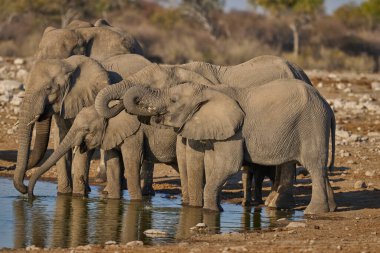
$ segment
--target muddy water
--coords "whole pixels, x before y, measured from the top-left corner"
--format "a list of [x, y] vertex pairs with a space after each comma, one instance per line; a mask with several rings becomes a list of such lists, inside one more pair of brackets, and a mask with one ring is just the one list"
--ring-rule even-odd
[[[187, 238], [192, 234], [189, 228], [201, 222], [205, 222], [210, 228], [209, 233], [222, 233], [248, 231], [276, 226], [276, 220], [285, 217], [292, 220], [302, 219], [303, 212], [297, 211], [284, 212], [262, 208], [243, 209], [240, 205], [228, 204], [222, 204], [224, 210], [221, 214], [205, 212], [201, 208], [181, 207], [180, 197], [175, 199], [167, 198], [165, 194], [158, 194], [141, 202], [130, 202], [127, 191], [125, 191], [123, 200], [103, 200], [99, 197], [101, 189], [100, 187], [93, 187], [88, 199], [82, 198], [74, 198], [67, 196], [56, 196], [56, 185], [48, 182], [38, 182], [35, 193], [39, 197], [31, 203], [26, 197], [19, 194], [14, 188], [11, 180], [6, 178], [0, 178], [0, 248], [20, 248], [32, 245], [39, 247], [60, 247], [64, 248], [90, 244], [101, 244], [110, 240], [123, 243], [135, 240], [142, 240], [146, 244], [168, 243]], [[153, 228], [167, 232], [168, 236], [164, 238], [150, 238], [144, 235], [144, 231]]]

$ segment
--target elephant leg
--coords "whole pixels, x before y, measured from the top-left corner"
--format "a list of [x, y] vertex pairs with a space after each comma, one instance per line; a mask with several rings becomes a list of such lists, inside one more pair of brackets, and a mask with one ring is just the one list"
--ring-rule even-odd
[[252, 187], [253, 171], [251, 167], [249, 166], [243, 166], [242, 180], [243, 184], [243, 191], [244, 195], [242, 203], [243, 206], [251, 206], [252, 204]]
[[323, 165], [310, 165], [305, 167], [309, 172], [311, 176], [312, 184], [312, 194], [310, 203], [304, 211], [304, 214], [312, 214], [325, 213], [330, 211], [328, 197], [328, 193], [327, 188], [328, 186], [325, 174], [325, 169]]
[[140, 172], [141, 181], [142, 195], [145, 196], [154, 196], [155, 194], [155, 192], [153, 188], [153, 179], [154, 163], [146, 161], [143, 161], [143, 163], [141, 167], [141, 174]]
[[110, 199], [117, 199], [121, 198], [121, 174], [120, 157], [120, 153], [116, 150], [112, 149], [110, 150], [104, 151], [104, 156], [107, 169], [107, 183], [102, 193], [104, 196]]
[[189, 203], [188, 183], [188, 179], [186, 163], [186, 146], [187, 140], [184, 138], [178, 135], [177, 140], [176, 149], [176, 153], [180, 178], [181, 186], [182, 200], [182, 204], [184, 205], [188, 205]]
[[206, 184], [204, 188], [204, 208], [213, 211], [224, 211], [220, 204], [220, 195], [223, 185], [229, 177], [238, 172], [242, 165], [243, 159], [243, 140], [235, 136], [225, 141], [214, 142], [212, 148], [206, 148], [205, 155]]
[[336, 211], [337, 207], [337, 204], [336, 204], [334, 195], [333, 190], [329, 181], [327, 171], [326, 169], [325, 172], [326, 188], [328, 200], [329, 205], [329, 209], [331, 212]]
[[[61, 158], [56, 164], [57, 174], [57, 184], [58, 194], [64, 194], [64, 195], [72, 193], [72, 187], [71, 170], [72, 152], [69, 152]], [[56, 150], [68, 131], [68, 127], [66, 125], [65, 121], [54, 116], [54, 125], [53, 123], [54, 129], [53, 133], [54, 135], [54, 149]]]
[[105, 151], [102, 149], [100, 149], [100, 161], [99, 165], [97, 169], [96, 182], [101, 183], [106, 182], [107, 180], [107, 171], [105, 161]]
[[266, 200], [265, 205], [272, 208], [289, 209], [293, 207], [295, 203], [293, 193], [293, 182], [295, 170], [296, 163], [292, 162], [291, 163], [287, 163], [277, 166], [276, 170], [276, 174], [274, 186], [274, 190], [270, 194]]
[[127, 180], [127, 186], [131, 201], [132, 200], [142, 200], [142, 193], [140, 183], [140, 169], [142, 165], [143, 157], [143, 136], [142, 132], [139, 132], [134, 135], [127, 138], [120, 146], [123, 159], [124, 167], [124, 175]]
[[76, 152], [73, 159], [72, 171], [73, 191], [73, 196], [87, 196], [89, 191], [90, 191], [89, 184], [89, 170], [91, 158], [94, 152], [94, 150], [90, 150], [84, 153]]
[[205, 155], [204, 150], [204, 145], [198, 141], [188, 139], [186, 149], [186, 158], [187, 180], [188, 185], [189, 205], [191, 206], [198, 207], [202, 207], [203, 203], [203, 197], [204, 175], [204, 159]]
[[269, 167], [260, 165], [255, 165], [253, 169], [254, 187], [254, 205], [259, 205], [264, 204], [263, 200], [262, 199], [262, 186], [265, 176], [265, 170], [268, 169], [269, 169]]

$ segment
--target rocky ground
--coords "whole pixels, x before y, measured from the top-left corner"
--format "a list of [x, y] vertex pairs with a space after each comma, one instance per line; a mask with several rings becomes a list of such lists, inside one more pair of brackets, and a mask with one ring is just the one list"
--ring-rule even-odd
[[[337, 212], [308, 217], [304, 220], [294, 224], [287, 220], [279, 220], [277, 228], [247, 233], [240, 233], [209, 235], [195, 235], [189, 239], [175, 244], [154, 246], [142, 246], [138, 241], [125, 245], [88, 245], [70, 249], [76, 252], [91, 251], [120, 252], [185, 252], [371, 252], [380, 252], [380, 101], [380, 75], [347, 73], [331, 73], [315, 71], [308, 71], [313, 83], [334, 109], [337, 121], [335, 170], [331, 173], [330, 178], [339, 207]], [[28, 73], [29, 62], [23, 59], [8, 59], [0, 58], [0, 176], [12, 176], [12, 166], [15, 162], [17, 153], [16, 124], [23, 92], [22, 85]], [[154, 188], [159, 191], [173, 193], [172, 189], [178, 189], [178, 175], [166, 166], [156, 166]], [[300, 167], [295, 190], [297, 204], [296, 209], [304, 209], [310, 199], [311, 188], [310, 179]], [[239, 183], [234, 181], [225, 186], [223, 200], [239, 204], [242, 194]], [[45, 175], [45, 179], [55, 180], [55, 171], [53, 169]], [[93, 161], [91, 176], [95, 175], [98, 161]], [[162, 178], [174, 178], [173, 183], [162, 182]], [[27, 250], [40, 250], [30, 246]], [[64, 251], [61, 249], [50, 249], [50, 251]], [[269, 187], [265, 187], [265, 193], [269, 193]]]

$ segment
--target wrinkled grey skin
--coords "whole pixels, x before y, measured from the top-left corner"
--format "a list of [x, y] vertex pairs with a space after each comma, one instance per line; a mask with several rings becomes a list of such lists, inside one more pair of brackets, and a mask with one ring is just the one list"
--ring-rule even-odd
[[[156, 88], [162, 88], [171, 87], [187, 81], [196, 82], [211, 86], [216, 86], [222, 84], [240, 88], [263, 85], [273, 80], [285, 78], [294, 78], [302, 80], [311, 85], [311, 83], [306, 74], [297, 66], [289, 62], [282, 58], [274, 56], [259, 56], [239, 65], [231, 66], [219, 66], [201, 62], [196, 62], [180, 65], [160, 65], [152, 64], [129, 78], [118, 84], [107, 88], [101, 91], [98, 95], [95, 102], [95, 106], [99, 114], [107, 118], [112, 117], [119, 112], [113, 108], [108, 108], [108, 103], [112, 100], [117, 99], [121, 99], [129, 88], [138, 85]], [[189, 178], [200, 177], [195, 180], [183, 181], [187, 179], [187, 171], [200, 171], [204, 165], [203, 161], [204, 153], [203, 146], [197, 147], [198, 143], [192, 143], [184, 138], [179, 138], [178, 145], [180, 145], [177, 152], [180, 171], [182, 185], [183, 203], [189, 203], [193, 206], [202, 206], [203, 197], [202, 174], [190, 175]], [[293, 198], [292, 189], [293, 183], [295, 163], [291, 164], [293, 165], [282, 169], [281, 175], [277, 180], [275, 191], [271, 195], [267, 204], [271, 207], [280, 208], [288, 208], [292, 206]], [[197, 189], [192, 196], [188, 196], [186, 184], [193, 189]], [[139, 94], [131, 94], [131, 98], [126, 98], [127, 101], [132, 101], [135, 95], [139, 98]], [[244, 205], [251, 205], [250, 200], [244, 200]], [[144, 111], [140, 115], [144, 115]]]
[[154, 90], [141, 87], [134, 87], [129, 90], [126, 95], [134, 90], [143, 90], [144, 95], [139, 97], [132, 106], [124, 100], [127, 111], [132, 114], [141, 115], [145, 107], [154, 109], [146, 110], [144, 115], [152, 116], [152, 124], [160, 124], [172, 127], [182, 137], [203, 143], [205, 150], [205, 158], [206, 184], [204, 190], [204, 207], [213, 210], [220, 210], [219, 192], [226, 179], [238, 171], [243, 162], [270, 165], [286, 164], [295, 161], [300, 163], [310, 172], [312, 180], [312, 196], [311, 201], [305, 210], [305, 214], [313, 214], [334, 211], [336, 207], [332, 189], [329, 182], [325, 168], [327, 164], [330, 132], [332, 137], [332, 157], [331, 166], [333, 166], [335, 151], [335, 120], [333, 111], [317, 90], [301, 81], [293, 79], [274, 80], [263, 86], [243, 89], [221, 86], [208, 87], [201, 84], [187, 83], [163, 90]]
[[66, 153], [75, 147], [76, 150], [75, 155], [100, 147], [105, 150], [106, 157], [107, 177], [107, 185], [104, 191], [108, 198], [120, 198], [121, 187], [120, 186], [121, 179], [120, 174], [121, 169], [120, 166], [122, 160], [124, 167], [124, 174], [127, 181], [129, 193], [132, 200], [142, 200], [142, 192], [140, 186], [140, 169], [144, 160], [154, 163], [159, 163], [176, 164], [176, 144], [177, 134], [171, 129], [158, 129], [152, 126], [141, 124], [137, 117], [129, 114], [123, 111], [108, 121], [98, 115], [93, 105], [82, 109], [76, 117], [71, 128], [61, 143], [51, 156], [36, 171], [31, 177], [28, 189], [29, 196], [32, 197], [35, 184], [39, 177], [48, 170]]
[[[51, 59], [64, 59], [72, 55], [85, 55], [100, 60], [105, 61], [109, 58], [120, 54], [133, 53], [142, 54], [141, 47], [135, 39], [129, 35], [111, 26], [105, 20], [98, 20], [95, 24], [95, 28], [92, 24], [82, 21], [76, 20], [69, 24], [67, 28], [61, 29], [50, 27], [46, 29], [41, 39], [38, 50], [36, 54], [37, 64], [40, 60]], [[36, 84], [32, 81], [39, 81], [38, 78], [32, 77], [39, 74], [44, 75], [45, 70], [39, 68], [35, 68], [38, 73], [31, 72], [29, 79], [25, 85], [27, 97], [24, 100], [23, 106], [24, 110], [21, 112], [19, 130], [19, 146], [14, 182], [16, 189], [22, 193], [26, 193], [26, 188], [22, 182], [25, 175], [25, 171], [35, 166], [43, 157], [46, 151], [49, 139], [51, 121], [51, 117], [40, 117], [41, 111], [46, 109], [43, 105], [46, 101], [46, 95], [42, 90], [47, 87], [49, 83], [41, 84], [43, 83]], [[71, 193], [72, 189], [70, 178], [70, 173], [71, 159], [69, 154], [66, 159], [62, 159], [57, 163], [58, 177], [58, 193]], [[62, 140], [72, 123], [55, 110], [55, 125], [58, 130], [54, 132], [56, 140]], [[29, 151], [31, 144], [31, 130], [34, 125], [36, 128], [36, 136], [34, 141], [33, 150]], [[47, 75], [51, 76], [50, 69], [46, 69]], [[34, 101], [39, 108], [34, 108]], [[97, 95], [93, 93], [89, 97]], [[59, 143], [56, 141], [55, 146]], [[62, 94], [60, 94], [62, 101]], [[29, 126], [26, 125], [31, 122]]]
[[[102, 89], [111, 84], [119, 81], [151, 63], [140, 55], [126, 54], [124, 55], [116, 56], [104, 61], [104, 65], [117, 70], [121, 69], [117, 75], [115, 71], [108, 71], [95, 60], [84, 56], [72, 56], [64, 60], [55, 59], [43, 60], [37, 61], [31, 71], [27, 83], [25, 94], [20, 112], [19, 121], [19, 147], [16, 170], [14, 176], [14, 185], [21, 193], [27, 193], [27, 188], [23, 183], [31, 139], [33, 127], [34, 123], [41, 122], [54, 116], [60, 131], [60, 140], [63, 140], [71, 125], [73, 120], [82, 108], [94, 104], [96, 94]], [[58, 167], [58, 189], [59, 193], [71, 193], [73, 188], [73, 194], [86, 194], [85, 185], [88, 179], [86, 175], [88, 169], [90, 152], [76, 155], [73, 165], [78, 175], [75, 175], [71, 186], [70, 173], [65, 165], [60, 171]], [[49, 138], [48, 134], [45, 138]]]

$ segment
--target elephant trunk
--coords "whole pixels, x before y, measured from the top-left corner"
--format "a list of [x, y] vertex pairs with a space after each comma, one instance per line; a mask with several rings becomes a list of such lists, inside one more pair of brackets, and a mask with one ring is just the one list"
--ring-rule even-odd
[[41, 161], [44, 156], [46, 152], [49, 141], [50, 130], [51, 128], [51, 123], [52, 117], [49, 117], [41, 121], [37, 121], [35, 124], [36, 130], [36, 134], [34, 142], [33, 149], [30, 153], [27, 170], [28, 170], [34, 167]]
[[[24, 98], [19, 119], [18, 134], [18, 138], [19, 146], [17, 156], [16, 170], [15, 170], [13, 179], [14, 185], [17, 190], [22, 193], [27, 193], [27, 188], [23, 182], [25, 176], [25, 172], [28, 166], [28, 160], [30, 152], [30, 146], [31, 142], [34, 123], [38, 120], [44, 109], [44, 103], [45, 99], [43, 96], [42, 98], [37, 95], [32, 95], [28, 94]], [[34, 159], [38, 160], [36, 155]], [[32, 112], [30, 108], [34, 108]]]
[[79, 139], [78, 139], [77, 135], [79, 132], [77, 129], [73, 130], [71, 129], [67, 134], [64, 139], [50, 157], [34, 172], [29, 181], [28, 190], [27, 188], [29, 197], [33, 197], [33, 191], [37, 180], [47, 171], [63, 156], [73, 147], [77, 145], [79, 145], [83, 138]]
[[165, 103], [164, 97], [165, 90], [156, 89], [145, 87], [139, 86], [135, 86], [131, 88], [124, 94], [123, 99], [124, 106], [127, 112], [131, 114], [142, 116], [153, 116], [164, 113], [165, 111], [164, 107]]
[[121, 103], [117, 104], [112, 107], [109, 107], [109, 103], [113, 100], [120, 100], [125, 92], [132, 86], [129, 82], [123, 81], [105, 88], [100, 91], [96, 97], [95, 102], [95, 107], [97, 111], [102, 117], [107, 118], [111, 118], [115, 116], [119, 113], [124, 109], [124, 105]]

